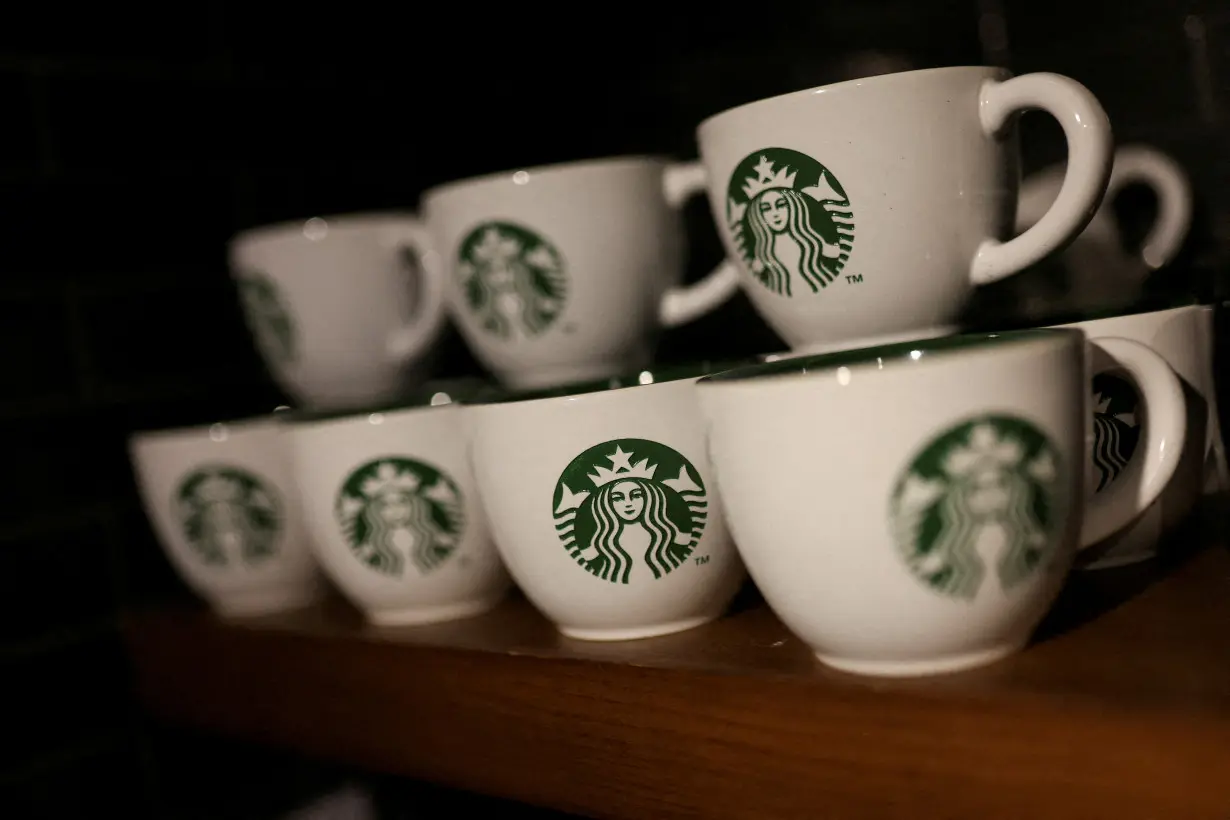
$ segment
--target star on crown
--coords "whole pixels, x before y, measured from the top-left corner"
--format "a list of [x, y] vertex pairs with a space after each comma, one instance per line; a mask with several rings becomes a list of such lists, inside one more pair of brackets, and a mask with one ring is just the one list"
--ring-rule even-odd
[[220, 475], [212, 474], [199, 484], [196, 493], [197, 497], [204, 501], [213, 502], [222, 502], [236, 500], [242, 495], [242, 489], [238, 482]]
[[776, 169], [774, 164], [763, 154], [754, 169], [756, 176], [746, 178], [742, 187], [743, 192], [749, 200], [754, 199], [759, 193], [771, 188], [793, 188], [798, 171], [790, 171], [789, 166], [783, 165], [780, 169]]
[[420, 487], [420, 479], [412, 473], [399, 471], [394, 464], [385, 461], [377, 469], [376, 475], [365, 480], [362, 484], [361, 490], [364, 496], [371, 498], [391, 493], [413, 493]]
[[612, 481], [628, 478], [635, 478], [652, 479], [658, 466], [649, 464], [648, 459], [643, 459], [634, 463], [630, 461], [633, 453], [624, 451], [617, 445], [616, 450], [606, 457], [610, 461], [613, 467], [609, 468], [595, 465], [595, 472], [586, 475], [596, 487], [600, 487]]

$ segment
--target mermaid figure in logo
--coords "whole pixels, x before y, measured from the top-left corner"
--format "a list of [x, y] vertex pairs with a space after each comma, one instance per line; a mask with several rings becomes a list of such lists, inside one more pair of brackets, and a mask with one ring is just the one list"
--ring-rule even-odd
[[920, 565], [922, 572], [936, 572], [946, 565], [951, 574], [945, 585], [972, 598], [981, 585], [986, 562], [994, 559], [1002, 588], [1008, 589], [1035, 566], [1047, 544], [1046, 528], [1034, 506], [1035, 490], [1027, 468], [1045, 477], [1051, 470], [1049, 463], [1025, 466], [1021, 447], [1013, 441], [995, 440], [994, 431], [976, 427], [968, 447], [951, 453], [944, 466], [950, 480], [947, 490], [937, 501], [935, 509], [939, 531], [934, 547]]
[[275, 530], [275, 515], [269, 504], [254, 503], [260, 499], [246, 499], [244, 488], [240, 482], [222, 475], [212, 475], [199, 483], [195, 491], [185, 501], [185, 524], [191, 539], [209, 562], [224, 565], [234, 565], [242, 561], [252, 562], [272, 553]]
[[433, 518], [429, 500], [408, 488], [387, 488], [370, 500], [361, 514], [363, 530], [360, 534], [370, 562], [378, 569], [393, 575], [400, 575], [408, 558], [422, 571], [432, 569], [449, 553], [439, 548], [441, 533]]
[[506, 337], [516, 334], [534, 336], [543, 331], [558, 312], [562, 293], [558, 261], [545, 246], [539, 245], [527, 253], [521, 240], [493, 226], [486, 229], [480, 240], [470, 251], [471, 265], [462, 269], [470, 274], [466, 284], [468, 299], [484, 326], [498, 335]]
[[791, 188], [770, 188], [757, 195], [747, 208], [747, 221], [751, 231], [754, 265], [773, 290], [791, 295], [791, 282], [794, 276], [802, 277], [814, 293], [828, 284], [836, 275], [825, 262], [837, 259], [842, 250], [838, 244], [829, 242], [812, 226], [810, 208], [820, 206], [805, 195]]
[[691, 534], [682, 531], [667, 514], [668, 498], [663, 488], [654, 481], [638, 477], [630, 477], [604, 484], [592, 499], [592, 514], [596, 526], [591, 545], [580, 554], [589, 571], [603, 579], [627, 583], [633, 562], [632, 555], [641, 555], [656, 579], [660, 578], [685, 560], [690, 553]]

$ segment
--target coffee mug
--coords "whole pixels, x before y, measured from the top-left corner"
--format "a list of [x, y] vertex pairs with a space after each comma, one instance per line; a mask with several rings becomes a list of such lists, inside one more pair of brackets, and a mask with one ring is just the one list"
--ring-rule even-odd
[[[1192, 196], [1188, 179], [1180, 165], [1169, 156], [1145, 145], [1121, 147], [1115, 154], [1107, 192], [1102, 205], [1083, 232], [1055, 260], [1056, 271], [1041, 270], [1011, 280], [1015, 314], [1021, 318], [1041, 318], [1065, 313], [1121, 308], [1132, 304], [1139, 298], [1149, 274], [1171, 262], [1181, 249], [1192, 220]], [[1132, 184], [1143, 184], [1153, 189], [1158, 202], [1157, 216], [1137, 254], [1125, 253], [1111, 203], [1120, 190]], [[1036, 224], [1056, 197], [1063, 180], [1063, 169], [1056, 166], [1031, 176], [1022, 184], [1016, 230], [1021, 232]]]
[[424, 216], [451, 275], [448, 291], [452, 318], [477, 359], [504, 383], [516, 388], [534, 388], [615, 375], [648, 365], [658, 330], [688, 322], [719, 306], [737, 290], [737, 273], [726, 263], [697, 284], [682, 288], [684, 232], [679, 210], [688, 197], [703, 190], [704, 176], [701, 167], [649, 157], [624, 157], [529, 168], [446, 184], [428, 191], [422, 199]]
[[568, 637], [598, 641], [638, 639], [686, 630], [720, 617], [746, 576], [726, 526], [707, 452], [693, 381], [705, 368], [671, 373], [650, 373], [472, 405], [472, 459], [480, 493], [505, 564], [523, 593]]
[[324, 583], [310, 554], [279, 418], [270, 416], [197, 427], [136, 433], [129, 439], [129, 451], [143, 505], [160, 544], [180, 577], [219, 613], [226, 616], [253, 616], [302, 607], [315, 601], [324, 591]]
[[[710, 450], [732, 533], [750, 573], [771, 608], [827, 665], [864, 675], [903, 676], [958, 670], [991, 662], [1022, 648], [1056, 596], [1080, 544], [1095, 543], [1136, 519], [1160, 494], [1174, 472], [1186, 428], [1181, 387], [1157, 354], [1133, 342], [1110, 338], [1089, 346], [1080, 330], [1036, 330], [992, 335], [962, 336], [782, 360], [703, 378], [696, 386], [709, 427]], [[1130, 372], [1143, 388], [1150, 411], [1134, 479], [1085, 500], [1090, 354], [1096, 349]]]
[[495, 550], [468, 462], [464, 409], [445, 388], [428, 386], [417, 401], [396, 407], [346, 412], [299, 413], [290, 424], [289, 440], [313, 550], [327, 576], [377, 625], [417, 625], [469, 617], [493, 608], [512, 585]]
[[[1110, 336], [1132, 340], [1148, 347], [1164, 359], [1180, 379], [1186, 396], [1187, 436], [1175, 474], [1160, 497], [1137, 522], [1077, 557], [1078, 568], [1099, 569], [1134, 563], [1155, 556], [1161, 535], [1187, 518], [1205, 491], [1217, 492], [1224, 486], [1225, 458], [1218, 419], [1212, 365], [1212, 308], [1193, 305], [1164, 310], [1148, 311], [1087, 320], [1060, 326], [1083, 330], [1092, 341]], [[1112, 485], [1137, 454], [1144, 424], [1142, 395], [1128, 373], [1109, 370], [1095, 376], [1092, 383], [1093, 446], [1093, 475], [1086, 492], [1099, 494]]]
[[[1103, 196], [1110, 168], [1111, 128], [1099, 103], [1081, 84], [1053, 73], [1012, 76], [1002, 68], [954, 67], [876, 76], [760, 100], [713, 116], [698, 126], [697, 137], [708, 178], [710, 205], [729, 257], [737, 262], [744, 289], [761, 315], [792, 349], [814, 352], [950, 333], [973, 287], [1007, 277], [1058, 249], [1084, 228]], [[1008, 241], [1017, 199], [1019, 157], [1014, 117], [1026, 108], [1041, 108], [1059, 119], [1068, 140], [1067, 174], [1052, 207], [1031, 229]]]
[[421, 223], [411, 214], [377, 213], [312, 218], [302, 222], [267, 226], [239, 234], [230, 244], [231, 269], [247, 322], [265, 362], [279, 385], [300, 403], [310, 407], [336, 407], [390, 401], [416, 387], [430, 370], [432, 349], [445, 325], [443, 276]]

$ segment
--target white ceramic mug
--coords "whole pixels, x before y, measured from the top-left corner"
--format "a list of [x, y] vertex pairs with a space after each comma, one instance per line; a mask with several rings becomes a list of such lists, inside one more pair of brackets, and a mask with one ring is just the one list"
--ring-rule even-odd
[[568, 637], [601, 641], [637, 639], [686, 630], [720, 617], [746, 576], [725, 524], [706, 449], [693, 381], [701, 371], [686, 371], [685, 377], [661, 382], [648, 372], [638, 378], [563, 388], [554, 395], [472, 405], [472, 459], [480, 491], [504, 564], [527, 597]]
[[[1052, 284], [1028, 275], [1012, 282], [1012, 291], [1019, 291], [1018, 312], [1023, 318], [1048, 316], [1081, 311], [1102, 310], [1129, 305], [1137, 300], [1149, 274], [1171, 262], [1181, 249], [1191, 226], [1192, 198], [1189, 181], [1181, 166], [1174, 159], [1146, 145], [1132, 145], [1117, 149], [1104, 202], [1086, 228], [1057, 259], [1063, 274], [1062, 283]], [[1154, 191], [1158, 204], [1157, 215], [1137, 256], [1125, 253], [1111, 205], [1118, 192], [1132, 184], [1144, 184]], [[1037, 223], [1054, 201], [1063, 181], [1064, 168], [1052, 167], [1031, 176], [1022, 185], [1015, 229], [1021, 233]]]
[[[1080, 569], [1098, 569], [1134, 563], [1155, 556], [1161, 536], [1189, 516], [1203, 492], [1218, 493], [1225, 485], [1226, 464], [1219, 423], [1212, 365], [1212, 307], [1195, 305], [1092, 319], [1061, 326], [1081, 329], [1093, 340], [1109, 337], [1129, 339], [1149, 347], [1164, 359], [1182, 381], [1188, 414], [1186, 441], [1174, 476], [1160, 497], [1136, 523], [1093, 547], [1077, 559]], [[1140, 392], [1128, 374], [1111, 370], [1096, 375], [1092, 385], [1093, 442], [1092, 446], [1094, 473], [1087, 491], [1098, 494], [1119, 480], [1119, 476], [1136, 455], [1145, 419]]]
[[267, 226], [240, 233], [230, 244], [231, 273], [239, 292], [246, 319], [266, 364], [285, 391], [308, 407], [337, 407], [389, 401], [407, 393], [423, 380], [431, 363], [432, 348], [445, 326], [444, 278], [422, 224], [412, 214], [374, 213], [311, 218], [306, 221]]
[[429, 389], [421, 402], [398, 407], [341, 413], [300, 413], [291, 424], [289, 438], [312, 546], [326, 574], [372, 623], [383, 625], [419, 625], [472, 616], [493, 608], [512, 586], [495, 550], [468, 462], [464, 416], [468, 411], [442, 390]]
[[449, 301], [453, 318], [475, 356], [505, 384], [520, 388], [534, 388], [615, 375], [648, 365], [659, 329], [686, 323], [719, 306], [737, 290], [737, 273], [726, 263], [697, 284], [681, 288], [685, 242], [680, 208], [690, 195], [704, 191], [704, 173], [698, 164], [678, 164], [654, 157], [621, 157], [524, 169], [440, 185], [423, 195], [423, 212], [444, 262], [450, 270]]
[[[1079, 544], [1095, 543], [1139, 517], [1172, 478], [1185, 431], [1182, 389], [1158, 355], [1133, 342], [1110, 338], [1091, 346], [1079, 330], [1036, 330], [987, 336], [950, 337], [811, 357], [788, 358], [702, 379], [697, 388], [710, 428], [710, 449], [732, 532], [751, 575], [775, 613], [830, 666], [868, 675], [914, 675], [956, 670], [990, 662], [1022, 648], [1056, 596]], [[1097, 348], [1139, 379], [1151, 412], [1135, 480], [1090, 498], [1081, 517], [1087, 461], [1089, 353]]]
[[228, 616], [253, 616], [305, 606], [319, 598], [325, 587], [309, 551], [280, 421], [271, 416], [197, 427], [137, 433], [129, 440], [129, 450], [145, 512], [170, 562], [184, 581], [219, 613]]
[[[954, 67], [876, 76], [788, 94], [743, 105], [706, 119], [696, 131], [708, 178], [710, 204], [729, 257], [737, 262], [744, 288], [762, 317], [793, 349], [814, 352], [950, 333], [973, 287], [1003, 278], [1038, 261], [1081, 232], [1101, 200], [1110, 170], [1111, 129], [1100, 104], [1081, 84], [1055, 74], [1031, 74], [1013, 78], [1007, 70], [985, 67]], [[1014, 118], [1027, 108], [1041, 108], [1059, 119], [1068, 140], [1067, 174], [1053, 206], [1030, 230], [1008, 241], [1017, 195], [1019, 157]]]

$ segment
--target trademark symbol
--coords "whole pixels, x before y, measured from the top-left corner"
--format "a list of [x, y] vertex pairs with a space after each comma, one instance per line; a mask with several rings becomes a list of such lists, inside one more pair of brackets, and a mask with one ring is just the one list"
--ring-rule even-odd
[[855, 274], [853, 275], [846, 275], [845, 278], [848, 284], [862, 283], [864, 277], [860, 274]]
[[694, 558], [695, 565], [700, 565], [707, 564], [711, 557], [706, 555]]

